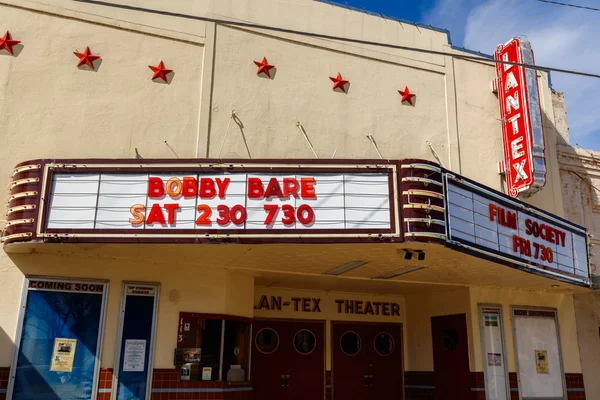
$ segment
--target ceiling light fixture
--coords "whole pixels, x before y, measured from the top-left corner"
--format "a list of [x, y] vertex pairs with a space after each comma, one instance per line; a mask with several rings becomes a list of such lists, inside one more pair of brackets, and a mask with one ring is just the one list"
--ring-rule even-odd
[[397, 270], [378, 276], [377, 276], [372, 279], [388, 279], [405, 274], [416, 271], [426, 268], [427, 267], [419, 266], [411, 266], [413, 267], [402, 268], [404, 269]]
[[332, 275], [340, 275], [347, 272], [357, 268], [368, 263], [369, 262], [357, 260], [359, 261], [355, 261], [349, 262], [343, 265], [326, 272], [323, 274]]

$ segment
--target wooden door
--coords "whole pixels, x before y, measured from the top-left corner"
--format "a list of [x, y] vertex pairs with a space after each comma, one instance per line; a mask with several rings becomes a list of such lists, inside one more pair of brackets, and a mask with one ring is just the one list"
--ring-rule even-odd
[[334, 400], [368, 400], [369, 392], [369, 357], [367, 347], [369, 344], [369, 332], [366, 325], [354, 323], [332, 322], [332, 352], [333, 356], [332, 365], [332, 394]]
[[325, 332], [325, 322], [269, 320], [256, 320], [253, 326], [254, 336], [253, 341], [251, 381], [253, 386], [254, 398], [262, 400], [288, 400], [323, 399], [325, 386], [324, 378], [325, 370], [325, 348], [324, 344]]
[[375, 324], [370, 326], [369, 344], [370, 388], [369, 398], [375, 400], [399, 400], [403, 399], [403, 389], [404, 385], [403, 376], [402, 337], [402, 325], [380, 324]]
[[467, 326], [465, 314], [452, 315], [435, 317], [431, 318], [432, 339], [434, 364], [435, 394], [435, 400], [461, 400], [471, 397], [471, 383], [469, 367]]
[[285, 370], [289, 377], [287, 380], [287, 387], [286, 400], [317, 400], [324, 399], [325, 393], [325, 322], [300, 322], [293, 324], [293, 334], [289, 340], [292, 347]]

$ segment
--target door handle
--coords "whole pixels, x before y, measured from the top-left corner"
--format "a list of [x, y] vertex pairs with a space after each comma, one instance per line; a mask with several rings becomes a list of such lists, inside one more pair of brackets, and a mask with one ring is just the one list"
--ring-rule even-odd
[[282, 374], [281, 377], [281, 385], [282, 387], [286, 386], [285, 382], [285, 378], [286, 376]]
[[286, 375], [286, 386], [290, 386], [290, 375]]

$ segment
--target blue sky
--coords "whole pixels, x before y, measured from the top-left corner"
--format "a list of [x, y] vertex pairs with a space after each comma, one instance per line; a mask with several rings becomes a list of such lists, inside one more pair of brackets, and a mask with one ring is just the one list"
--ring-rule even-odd
[[[600, 12], [590, 11], [544, 3], [533, 0], [409, 0], [337, 0], [343, 3], [407, 20], [419, 22], [450, 30], [453, 44], [459, 46], [491, 54], [497, 44], [505, 42], [512, 37], [520, 35], [529, 39], [534, 50], [537, 64], [600, 74]], [[552, 73], [552, 83], [555, 90], [564, 92], [572, 143], [576, 142], [583, 147], [600, 151], [600, 79], [589, 78], [556, 73]], [[563, 2], [600, 8], [600, 0], [560, 0]]]

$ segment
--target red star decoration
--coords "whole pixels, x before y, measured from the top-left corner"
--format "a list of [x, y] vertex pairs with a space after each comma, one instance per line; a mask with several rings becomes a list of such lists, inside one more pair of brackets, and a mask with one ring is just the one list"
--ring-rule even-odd
[[329, 77], [330, 80], [334, 82], [333, 89], [334, 91], [337, 87], [345, 93], [346, 93], [345, 86], [350, 81], [346, 80], [342, 80], [341, 75], [338, 71], [337, 77]]
[[253, 61], [258, 68], [257, 73], [257, 75], [264, 73], [267, 77], [271, 78], [271, 76], [269, 70], [275, 67], [274, 65], [271, 65], [267, 63], [266, 57], [263, 57], [262, 61], [258, 62], [259, 61]]
[[81, 66], [84, 64], [88, 66], [93, 70], [95, 70], [93, 63], [93, 61], [94, 61], [100, 58], [100, 56], [94, 55], [90, 51], [89, 47], [86, 47], [85, 51], [82, 53], [78, 52], [74, 52], [74, 53], [79, 59], [77, 66]]
[[160, 77], [163, 81], [168, 83], [167, 78], [167, 74], [168, 74], [174, 71], [170, 69], [166, 69], [162, 60], [161, 60], [157, 66], [149, 66], [149, 67], [154, 73], [152, 77], [152, 81]]
[[13, 52], [12, 47], [17, 44], [21, 42], [20, 41], [14, 40], [12, 40], [9, 31], [6, 31], [5, 35], [1, 38], [0, 39], [0, 50], [5, 49], [9, 54], [14, 55]]
[[405, 91], [399, 90], [398, 91], [402, 97], [401, 102], [407, 102], [411, 105], [414, 105], [412, 101], [412, 98], [416, 96], [414, 93], [410, 93], [409, 88], [406, 86], [404, 90]]

